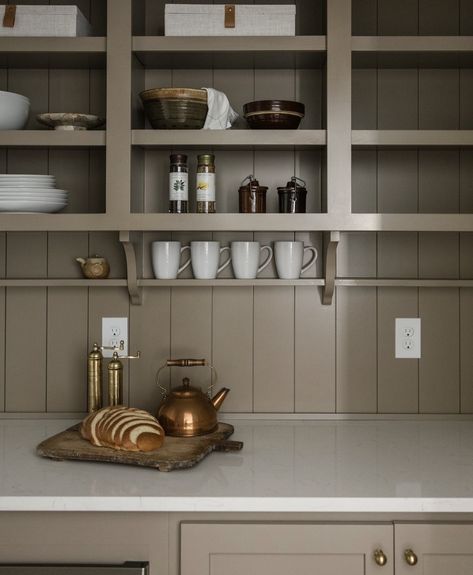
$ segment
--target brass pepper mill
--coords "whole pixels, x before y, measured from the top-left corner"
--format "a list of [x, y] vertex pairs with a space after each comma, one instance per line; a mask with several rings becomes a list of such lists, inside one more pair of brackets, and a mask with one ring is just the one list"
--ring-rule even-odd
[[137, 352], [136, 356], [119, 356], [117, 351], [114, 351], [112, 359], [108, 365], [108, 402], [111, 406], [123, 404], [123, 363], [119, 360], [126, 359], [139, 359], [141, 355], [140, 351]]
[[87, 370], [88, 386], [87, 407], [89, 414], [98, 410], [102, 407], [102, 371], [103, 357], [100, 346], [96, 343], [94, 343], [92, 351], [88, 354], [88, 365]]

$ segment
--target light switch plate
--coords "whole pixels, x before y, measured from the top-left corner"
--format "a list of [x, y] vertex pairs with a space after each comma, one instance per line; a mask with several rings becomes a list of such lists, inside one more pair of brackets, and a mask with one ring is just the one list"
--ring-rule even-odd
[[421, 357], [421, 322], [420, 318], [396, 318], [395, 323], [395, 357], [401, 359], [409, 358], [418, 359]]
[[[123, 349], [120, 348], [119, 355], [123, 356], [128, 355], [128, 318], [104, 318], [102, 320], [102, 346], [109, 347], [120, 347], [121, 342], [123, 342]], [[112, 357], [113, 353], [113, 350], [103, 350], [103, 357]]]

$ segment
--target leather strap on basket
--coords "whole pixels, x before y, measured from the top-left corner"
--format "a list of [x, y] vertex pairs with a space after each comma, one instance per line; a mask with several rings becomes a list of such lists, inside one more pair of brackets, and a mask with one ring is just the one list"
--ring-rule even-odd
[[235, 28], [235, 5], [233, 4], [229, 4], [225, 5], [225, 15], [224, 24], [225, 28]]
[[4, 16], [3, 21], [3, 27], [13, 28], [15, 24], [16, 14], [16, 5], [6, 5], [5, 8]]

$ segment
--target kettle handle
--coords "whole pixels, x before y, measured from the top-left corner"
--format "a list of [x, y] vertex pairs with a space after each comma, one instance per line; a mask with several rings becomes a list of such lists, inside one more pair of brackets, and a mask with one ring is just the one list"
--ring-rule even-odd
[[167, 397], [168, 390], [159, 383], [161, 373], [164, 369], [172, 367], [208, 367], [211, 372], [211, 382], [207, 391], [208, 396], [211, 397], [212, 391], [217, 381], [217, 373], [215, 368], [205, 359], [168, 359], [157, 371], [155, 380], [157, 385], [160, 389], [162, 394], [163, 400]]

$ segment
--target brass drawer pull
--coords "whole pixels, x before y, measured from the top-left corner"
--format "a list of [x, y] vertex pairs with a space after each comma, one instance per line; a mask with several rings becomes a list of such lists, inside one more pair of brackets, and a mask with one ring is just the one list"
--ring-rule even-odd
[[418, 561], [418, 557], [417, 556], [411, 548], [405, 550], [404, 555], [405, 560], [407, 564], [411, 566], [415, 566], [416, 565]]
[[381, 549], [376, 549], [374, 552], [373, 556], [375, 563], [379, 566], [385, 566], [388, 560], [387, 557]]

